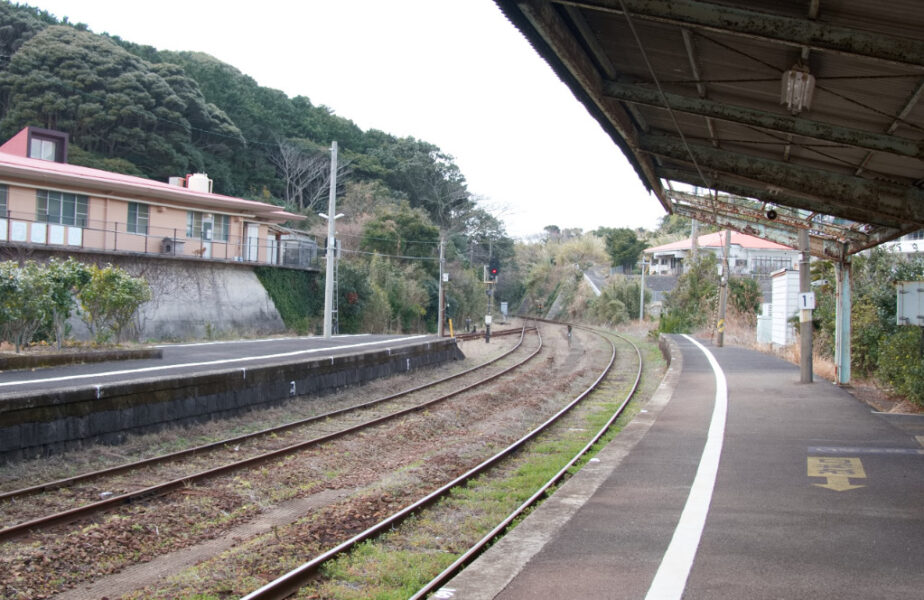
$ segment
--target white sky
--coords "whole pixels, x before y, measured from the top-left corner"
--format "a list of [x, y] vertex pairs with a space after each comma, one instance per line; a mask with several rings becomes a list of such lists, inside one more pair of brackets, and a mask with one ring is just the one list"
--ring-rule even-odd
[[620, 150], [491, 0], [336, 0], [190, 1], [126, 2], [122, 0], [28, 0], [29, 4], [89, 26], [91, 30], [162, 49], [204, 51], [237, 68], [263, 85], [328, 106], [365, 130], [375, 128], [397, 136], [413, 136], [436, 145], [456, 159], [472, 193], [484, 199], [483, 206], [504, 220], [509, 235], [520, 237], [541, 233], [544, 226], [579, 227], [587, 231], [601, 226], [654, 228], [664, 211], [655, 197], [648, 194]]

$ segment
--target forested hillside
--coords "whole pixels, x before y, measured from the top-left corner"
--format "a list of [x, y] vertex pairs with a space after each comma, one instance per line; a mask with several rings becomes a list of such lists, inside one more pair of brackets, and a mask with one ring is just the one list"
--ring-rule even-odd
[[377, 130], [364, 131], [326, 106], [316, 106], [305, 96], [290, 98], [280, 91], [262, 87], [234, 67], [202, 53], [161, 51], [107, 35], [96, 35], [85, 24], [62, 23], [42, 10], [2, 2], [0, 10], [0, 135], [8, 137], [27, 124], [67, 131], [71, 136], [71, 162], [162, 179], [174, 175], [204, 170], [214, 179], [216, 192], [284, 204], [306, 211], [324, 184], [321, 165], [332, 140], [337, 140], [350, 175], [343, 182], [379, 181], [394, 200], [407, 200], [412, 208], [424, 209], [435, 224], [449, 229], [473, 207], [461, 172], [451, 159], [432, 144], [412, 138], [399, 138]]
[[[330, 171], [329, 148], [333, 140], [339, 144], [338, 201], [347, 218], [338, 223], [345, 253], [340, 282], [342, 326], [372, 330], [402, 330], [435, 326], [438, 239], [446, 239], [449, 269], [458, 274], [460, 285], [450, 292], [452, 307], [475, 306], [481, 267], [493, 256], [503, 262], [513, 259], [513, 242], [498, 219], [476, 205], [454, 160], [433, 143], [374, 130], [364, 131], [326, 106], [316, 106], [305, 96], [290, 98], [280, 91], [263, 87], [234, 67], [204, 53], [163, 51], [92, 31], [91, 25], [67, 23], [37, 8], [0, 1], [0, 137], [7, 139], [28, 124], [70, 133], [69, 162], [161, 180], [194, 172], [208, 172], [218, 193], [269, 202], [309, 216], [300, 226], [321, 230], [317, 212], [326, 209]], [[317, 315], [307, 314], [309, 326]]]

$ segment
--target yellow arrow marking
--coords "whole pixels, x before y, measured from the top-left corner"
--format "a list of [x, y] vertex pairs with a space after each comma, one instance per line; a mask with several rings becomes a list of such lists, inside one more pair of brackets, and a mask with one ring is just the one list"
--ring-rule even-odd
[[837, 491], [843, 491], [864, 487], [864, 485], [854, 485], [850, 483], [849, 478], [867, 478], [860, 458], [833, 457], [807, 457], [807, 476], [812, 477], [822, 477], [827, 480], [825, 484], [815, 483], [813, 485]]
[[717, 325], [717, 330], [720, 332], [724, 332], [725, 328], [725, 320], [723, 319], [719, 319]]

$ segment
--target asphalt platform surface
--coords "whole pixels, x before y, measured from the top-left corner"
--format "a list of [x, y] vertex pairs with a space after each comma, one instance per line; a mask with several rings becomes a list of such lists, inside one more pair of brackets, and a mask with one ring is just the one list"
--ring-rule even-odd
[[336, 355], [376, 351], [435, 340], [437, 336], [417, 335], [340, 335], [327, 339], [320, 337], [288, 337], [162, 345], [163, 357], [157, 358], [67, 365], [37, 369], [14, 370], [0, 373], [0, 395], [34, 392], [156, 378], [175, 378], [232, 368], [249, 367], [300, 360], [308, 360]]
[[[799, 368], [775, 357], [735, 347], [697, 347], [689, 337], [671, 336], [679, 355], [653, 398], [613, 442], [521, 524], [443, 588], [439, 598], [520, 600], [590, 598], [666, 600], [859, 599], [924, 599], [924, 416], [901, 417], [876, 413], [833, 384], [818, 379], [812, 384], [799, 384]], [[727, 382], [727, 405], [708, 357], [710, 351]]]

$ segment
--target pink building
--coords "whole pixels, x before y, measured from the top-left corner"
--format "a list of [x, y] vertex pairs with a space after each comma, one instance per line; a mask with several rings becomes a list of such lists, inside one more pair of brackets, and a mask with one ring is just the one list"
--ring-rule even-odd
[[[138, 177], [67, 164], [67, 134], [28, 126], [0, 147], [0, 244], [19, 244], [71, 251], [142, 253], [198, 259], [275, 264], [284, 263], [280, 244], [293, 237], [292, 231], [282, 226], [285, 221], [305, 219], [274, 205], [211, 193], [212, 181], [203, 173], [170, 178], [170, 182], [160, 182]], [[314, 263], [291, 266], [315, 267]]]
[[[799, 262], [799, 252], [789, 247], [770, 241], [733, 231], [731, 235], [731, 243], [729, 255], [730, 270], [733, 275], [741, 275], [768, 274], [779, 269], [791, 268]], [[650, 265], [649, 272], [654, 275], [680, 275], [683, 271], [685, 262], [689, 260], [693, 245], [691, 237], [683, 240], [643, 250]], [[697, 236], [697, 245], [700, 251], [712, 252], [721, 260], [725, 240], [725, 230], [719, 232]]]

